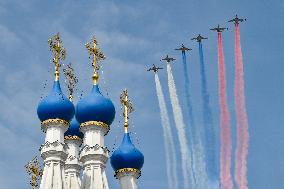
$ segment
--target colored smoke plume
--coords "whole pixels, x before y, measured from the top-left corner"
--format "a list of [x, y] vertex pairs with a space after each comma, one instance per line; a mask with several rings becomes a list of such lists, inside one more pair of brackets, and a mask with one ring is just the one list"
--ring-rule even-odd
[[161, 120], [162, 124], [163, 132], [164, 142], [166, 161], [167, 175], [167, 179], [169, 184], [169, 188], [172, 189], [178, 189], [178, 183], [177, 168], [176, 161], [177, 163], [176, 156], [176, 152], [174, 143], [173, 136], [171, 129], [170, 124], [167, 107], [166, 108], [165, 98], [162, 89], [158, 74], [156, 72], [155, 77], [156, 90], [159, 104]]
[[192, 163], [191, 167], [193, 175], [194, 183], [192, 188], [197, 188], [195, 189], [203, 188], [207, 188], [207, 181], [206, 166], [204, 154], [204, 148], [202, 144], [202, 140], [201, 136], [203, 136], [202, 134], [204, 133], [202, 127], [196, 127], [194, 121], [192, 110], [191, 97], [189, 91], [190, 84], [189, 81], [189, 76], [186, 64], [186, 56], [185, 51], [182, 51], [182, 55], [183, 63], [185, 84], [186, 98], [189, 119], [188, 132], [189, 143], [191, 154]]
[[224, 59], [222, 40], [222, 36], [221, 32], [218, 32], [218, 72], [219, 88], [219, 92], [220, 114], [220, 141], [221, 145], [220, 150], [220, 176], [221, 188], [224, 189], [233, 189], [233, 185], [231, 177], [231, 170], [230, 172], [231, 166], [231, 134], [230, 121], [230, 117], [227, 104], [226, 85], [226, 75]]
[[204, 60], [202, 43], [200, 41], [199, 44], [199, 51], [200, 65], [201, 85], [201, 89], [203, 108], [203, 119], [205, 138], [205, 151], [206, 163], [207, 173], [209, 178], [212, 182], [218, 180], [218, 171], [216, 159], [216, 139], [215, 132], [212, 115], [212, 111], [210, 105], [210, 96], [208, 92], [207, 83]]
[[235, 171], [235, 180], [237, 185], [239, 189], [248, 189], [247, 182], [247, 163], [248, 147], [249, 139], [248, 122], [246, 110], [245, 100], [244, 85], [244, 81], [243, 77], [244, 73], [243, 68], [243, 64], [241, 48], [240, 41], [240, 33], [239, 24], [236, 23], [235, 26], [235, 92], [235, 108], [237, 124], [237, 143], [236, 148]]
[[185, 189], [192, 188], [193, 182], [193, 174], [191, 170], [192, 170], [190, 165], [192, 160], [190, 155], [189, 148], [187, 140], [185, 133], [185, 124], [184, 124], [182, 111], [180, 106], [177, 94], [171, 67], [169, 63], [167, 64], [168, 84], [169, 90], [171, 103], [172, 105], [174, 119], [177, 131], [178, 139], [180, 144], [181, 158], [181, 164], [182, 172], [184, 180], [184, 187]]

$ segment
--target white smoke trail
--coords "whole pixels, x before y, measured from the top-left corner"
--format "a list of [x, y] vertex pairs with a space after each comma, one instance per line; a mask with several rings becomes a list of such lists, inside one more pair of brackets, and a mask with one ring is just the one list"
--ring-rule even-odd
[[201, 137], [199, 133], [194, 133], [197, 135], [193, 138], [196, 140], [194, 140], [192, 148], [194, 149], [192, 151], [193, 155], [194, 169], [196, 176], [196, 188], [199, 189], [208, 188], [212, 189], [214, 188], [214, 184], [208, 182], [208, 176], [206, 172], [206, 166], [204, 154], [204, 149], [201, 142]]
[[177, 189], [178, 187], [178, 183], [176, 159], [176, 154], [173, 137], [172, 132], [170, 126], [169, 118], [167, 109], [164, 96], [161, 85], [158, 75], [159, 74], [155, 74], [155, 78], [156, 90], [159, 104], [161, 120], [164, 134], [164, 143], [166, 155], [167, 174], [169, 186], [170, 189]]
[[208, 184], [209, 187], [206, 188], [210, 189], [220, 189], [220, 184], [218, 180], [214, 181], [210, 181], [209, 179]]
[[170, 97], [171, 102], [173, 111], [174, 119], [177, 131], [179, 143], [180, 143], [181, 159], [181, 163], [182, 171], [184, 179], [184, 189], [188, 189], [190, 184], [193, 184], [193, 175], [191, 171], [190, 164], [191, 166], [191, 157], [189, 152], [189, 148], [185, 134], [185, 125], [183, 120], [183, 116], [182, 112], [177, 95], [176, 89], [172, 72], [170, 64], [167, 64], [168, 82]]

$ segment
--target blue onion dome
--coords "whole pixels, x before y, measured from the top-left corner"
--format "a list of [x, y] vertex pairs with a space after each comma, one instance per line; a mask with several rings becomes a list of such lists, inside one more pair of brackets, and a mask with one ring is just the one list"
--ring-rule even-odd
[[75, 109], [73, 103], [62, 93], [59, 81], [55, 80], [51, 91], [48, 96], [41, 100], [38, 106], [37, 111], [38, 116], [41, 121], [44, 121], [50, 119], [61, 119], [69, 122], [73, 117], [75, 113]]
[[109, 125], [113, 122], [115, 115], [115, 109], [113, 104], [111, 100], [107, 98], [104, 97], [101, 93], [97, 84], [95, 84], [90, 94], [83, 98], [77, 103], [76, 110], [76, 118], [80, 124], [87, 122], [92, 121], [102, 122], [108, 125]]
[[65, 133], [64, 135], [66, 140], [67, 138], [68, 140], [68, 136], [69, 138], [72, 137], [70, 138], [79, 137], [81, 139], [83, 139], [84, 136], [82, 132], [80, 132], [80, 125], [78, 121], [74, 118], [73, 118], [68, 129]]
[[111, 160], [111, 164], [114, 170], [117, 171], [120, 169], [131, 168], [139, 170], [141, 170], [142, 167], [144, 163], [144, 157], [142, 153], [133, 145], [130, 138], [129, 133], [125, 133], [124, 136], [123, 140], [120, 146], [117, 150], [115, 150], [110, 159]]

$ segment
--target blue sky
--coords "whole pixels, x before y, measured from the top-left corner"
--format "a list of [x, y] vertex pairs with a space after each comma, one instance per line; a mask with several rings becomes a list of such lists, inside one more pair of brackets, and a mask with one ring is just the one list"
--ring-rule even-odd
[[[185, 105], [181, 59], [180, 54], [172, 50], [183, 43], [192, 48], [189, 67], [194, 114], [198, 124], [202, 124], [201, 113], [200, 79], [197, 44], [189, 40], [196, 34], [201, 33], [210, 38], [204, 44], [206, 67], [215, 125], [219, 125], [219, 113], [217, 91], [217, 70], [216, 33], [210, 32], [209, 28], [219, 23], [231, 27], [223, 36], [228, 84], [228, 99], [232, 120], [232, 127], [235, 132], [233, 93], [234, 63], [233, 27], [224, 22], [237, 13], [248, 18], [248, 22], [241, 24], [241, 37], [245, 68], [247, 108], [250, 126], [250, 144], [248, 162], [248, 173], [249, 189], [281, 189], [284, 185], [284, 141], [283, 137], [284, 129], [284, 100], [283, 96], [284, 90], [283, 64], [284, 54], [283, 32], [284, 2], [280, 0], [267, 1], [249, 0], [204, 0], [170, 1], [166, 0], [122, 1], [82, 1], [76, 0], [62, 1], [58, 0], [40, 1], [0, 0], [0, 72], [1, 78], [0, 105], [0, 188], [28, 188], [28, 178], [24, 169], [24, 164], [35, 155], [39, 155], [39, 146], [44, 142], [44, 135], [40, 129], [40, 123], [36, 114], [37, 105], [41, 97], [47, 94], [51, 86], [53, 78], [53, 66], [50, 62], [51, 57], [46, 40], [55, 33], [60, 32], [67, 51], [66, 63], [72, 62], [79, 77], [79, 93], [87, 94], [91, 88], [91, 67], [84, 44], [95, 34], [108, 59], [103, 62], [103, 72], [100, 89], [114, 101], [117, 111], [116, 118], [106, 139], [109, 148], [116, 147], [120, 143], [123, 130], [119, 98], [122, 89], [127, 88], [136, 110], [131, 117], [133, 141], [145, 156], [145, 163], [139, 183], [139, 188], [150, 189], [167, 189], [162, 132], [153, 75], [144, 70], [153, 63], [163, 66], [159, 59], [168, 53], [178, 59], [173, 66], [174, 74], [181, 103]], [[171, 121], [173, 116], [170, 107], [165, 71], [161, 71], [160, 77], [167, 100]], [[113, 177], [113, 172], [108, 164], [107, 171], [110, 188], [119, 188], [118, 182]]]

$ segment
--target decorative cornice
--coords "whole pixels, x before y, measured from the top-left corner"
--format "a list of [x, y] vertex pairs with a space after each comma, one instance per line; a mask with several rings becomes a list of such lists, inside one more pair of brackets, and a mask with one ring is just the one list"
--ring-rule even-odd
[[94, 150], [102, 149], [104, 152], [105, 153], [109, 153], [110, 152], [107, 147], [101, 146], [98, 144], [97, 144], [93, 146], [85, 145], [81, 148], [80, 152], [85, 151], [85, 152], [89, 151], [93, 149]]
[[63, 149], [67, 149], [68, 148], [67, 144], [63, 143], [60, 142], [56, 140], [57, 141], [51, 142], [48, 141], [41, 145], [39, 150], [41, 151], [44, 147], [48, 147], [47, 148], [51, 146], [55, 147], [60, 146], [64, 147], [63, 148]]
[[71, 155], [66, 158], [70, 161], [72, 161], [76, 159], [79, 161], [79, 157]]
[[90, 162], [86, 164], [90, 164], [93, 160], [102, 162], [105, 167], [105, 165], [108, 159], [108, 155], [109, 151], [106, 147], [101, 146], [97, 144], [93, 146], [85, 145], [82, 147], [79, 153], [80, 155], [80, 160], [84, 165], [86, 162]]
[[106, 164], [108, 160], [108, 156], [105, 154], [85, 154], [80, 157], [80, 162], [82, 162], [84, 167], [88, 167], [90, 165], [99, 165], [105, 168], [105, 164]]
[[97, 121], [90, 121], [82, 123], [81, 122], [80, 127], [82, 127], [95, 126], [103, 128], [106, 132], [105, 131], [105, 135], [107, 135], [110, 129], [109, 125], [103, 122]]
[[41, 155], [44, 161], [44, 164], [47, 164], [49, 162], [58, 163], [62, 165], [64, 165], [68, 154], [67, 154], [65, 150], [58, 150], [52, 149], [50, 150], [43, 150], [41, 151]]
[[59, 151], [61, 152], [55, 151], [48, 151], [41, 154], [41, 155], [44, 161], [44, 165], [45, 167], [50, 165], [52, 163], [56, 165], [57, 164], [61, 164], [59, 165], [63, 166], [65, 165], [66, 157], [67, 159], [67, 154], [65, 152]]
[[80, 175], [80, 171], [82, 167], [81, 165], [77, 164], [66, 164], [66, 162], [64, 166], [65, 168], [65, 173], [68, 174], [74, 174], [74, 173], [78, 175], [78, 176]]
[[71, 136], [73, 135], [67, 135], [69, 136], [64, 136], [64, 139], [67, 140], [77, 140], [81, 141], [82, 139], [79, 137], [75, 135]]
[[48, 119], [41, 122], [41, 126], [44, 132], [45, 130], [46, 132], [46, 128], [51, 124], [54, 124], [59, 125], [64, 127], [68, 127], [69, 126], [69, 122], [65, 120], [57, 118], [53, 119]]
[[117, 179], [118, 177], [118, 175], [122, 174], [126, 173], [124, 174], [132, 173], [137, 175], [137, 179], [138, 178], [141, 176], [141, 171], [137, 169], [133, 168], [124, 168], [120, 169], [119, 168], [116, 172], [115, 170], [115, 175], [114, 175]]

